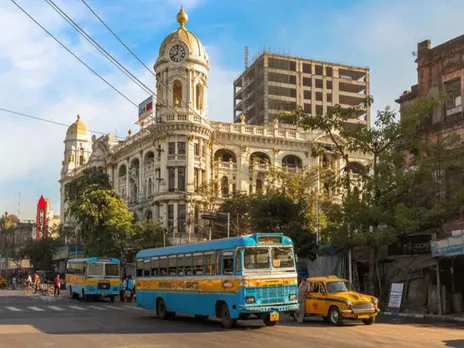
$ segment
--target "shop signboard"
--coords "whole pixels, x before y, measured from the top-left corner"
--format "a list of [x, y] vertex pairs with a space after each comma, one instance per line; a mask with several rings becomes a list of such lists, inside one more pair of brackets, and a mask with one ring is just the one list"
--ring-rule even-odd
[[432, 253], [433, 257], [440, 257], [438, 256], [447, 257], [456, 256], [460, 255], [464, 255], [464, 235], [457, 235], [440, 240], [436, 241], [430, 241]]

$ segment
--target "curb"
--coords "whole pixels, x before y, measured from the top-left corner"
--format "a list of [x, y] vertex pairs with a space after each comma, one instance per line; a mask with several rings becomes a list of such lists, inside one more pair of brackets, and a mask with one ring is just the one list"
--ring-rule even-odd
[[464, 317], [456, 317], [443, 315], [427, 314], [402, 313], [390, 312], [380, 312], [379, 314], [386, 316], [399, 317], [417, 319], [430, 319], [439, 321], [464, 323]]

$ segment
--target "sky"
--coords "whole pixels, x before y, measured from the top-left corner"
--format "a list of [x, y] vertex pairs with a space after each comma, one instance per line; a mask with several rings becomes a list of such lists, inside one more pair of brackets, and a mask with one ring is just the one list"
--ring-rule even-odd
[[[206, 47], [211, 61], [208, 87], [210, 120], [233, 122], [233, 81], [244, 70], [244, 47], [248, 45], [251, 59], [264, 49], [279, 53], [370, 68], [371, 92], [374, 98], [373, 114], [389, 105], [396, 110], [395, 99], [417, 81], [413, 52], [417, 50], [417, 43], [429, 38], [434, 46], [463, 34], [464, 0], [312, 0], [85, 0], [147, 66], [152, 67], [157, 58], [159, 46], [164, 37], [177, 28], [176, 15], [182, 2], [189, 16], [186, 27], [198, 36]], [[125, 136], [129, 129], [136, 131], [137, 109], [88, 70], [15, 6], [11, 0], [0, 0], [0, 107], [66, 124], [74, 123], [77, 113], [91, 130]], [[0, 111], [0, 210], [15, 214], [19, 213], [21, 220], [35, 219], [35, 208], [40, 195], [50, 199], [53, 211], [59, 212], [59, 181], [66, 127], [26, 118]], [[77, 55], [137, 104], [147, 98], [147, 94], [114, 67], [90, 45], [43, 0], [14, 0]], [[154, 90], [155, 79], [107, 30], [79, 0], [53, 0], [56, 4], [136, 76]]]

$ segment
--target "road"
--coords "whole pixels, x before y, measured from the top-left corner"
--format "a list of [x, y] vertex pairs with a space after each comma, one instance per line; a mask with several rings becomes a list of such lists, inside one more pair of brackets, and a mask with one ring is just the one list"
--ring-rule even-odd
[[31, 347], [89, 348], [94, 347], [104, 348], [181, 347], [195, 348], [216, 347], [287, 347], [291, 345], [298, 347], [390, 347], [401, 348], [464, 347], [464, 326], [460, 324], [409, 322], [389, 318], [370, 326], [357, 323], [348, 323], [342, 327], [331, 327], [317, 319], [311, 319], [302, 325], [295, 324], [292, 320], [285, 318], [276, 327], [264, 327], [260, 321], [249, 321], [239, 322], [238, 327], [231, 330], [224, 330], [217, 320], [199, 321], [187, 316], [178, 317], [172, 321], [159, 321], [153, 313], [137, 308], [134, 304], [99, 302], [88, 303], [64, 298], [56, 299], [49, 297], [26, 297], [17, 292], [3, 293], [0, 297], [0, 348]]

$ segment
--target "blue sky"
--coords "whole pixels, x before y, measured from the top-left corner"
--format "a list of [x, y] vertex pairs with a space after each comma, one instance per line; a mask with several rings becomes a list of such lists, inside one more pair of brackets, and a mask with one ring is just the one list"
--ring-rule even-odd
[[[388, 105], [395, 107], [394, 99], [416, 82], [416, 68], [412, 54], [421, 40], [430, 39], [434, 46], [464, 33], [462, 23], [464, 0], [288, 0], [86, 0], [91, 5], [148, 66], [152, 66], [157, 57], [159, 45], [166, 35], [177, 28], [176, 15], [182, 1], [189, 16], [187, 27], [199, 37], [207, 48], [211, 61], [209, 87], [210, 119], [224, 121], [232, 121], [232, 83], [244, 67], [244, 47], [249, 46], [251, 58], [263, 48], [282, 53], [316, 59], [371, 67], [371, 90], [375, 101], [372, 114]], [[0, 107], [69, 124], [74, 121], [78, 113], [91, 129], [125, 135], [130, 127], [135, 132], [136, 109], [97, 78], [59, 46], [8, 0], [2, 0], [0, 7]], [[0, 211], [17, 212], [17, 192], [21, 192], [21, 219], [35, 217], [35, 205], [41, 194], [49, 198], [55, 211], [59, 210], [59, 179], [66, 128], [15, 116], [0, 112]], [[15, 0], [26, 10], [96, 70], [136, 102], [144, 101], [146, 94], [119, 72], [92, 48], [42, 0]], [[154, 88], [155, 80], [111, 35], [79, 0], [55, 0], [58, 5], [146, 84]]]

